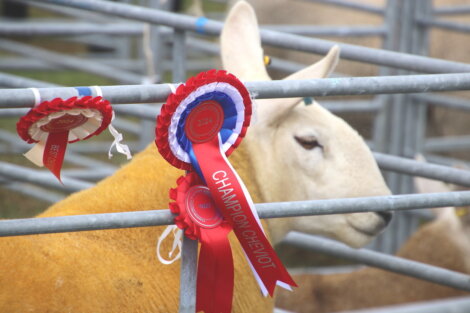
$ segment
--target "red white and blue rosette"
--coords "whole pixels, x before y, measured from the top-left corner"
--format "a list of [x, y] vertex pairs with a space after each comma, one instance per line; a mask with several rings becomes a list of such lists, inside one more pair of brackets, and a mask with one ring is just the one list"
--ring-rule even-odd
[[[178, 87], [174, 93], [170, 94], [157, 119], [156, 144], [159, 151], [168, 162], [178, 168], [190, 171], [187, 176], [178, 180], [178, 193], [172, 189], [169, 197], [180, 200], [169, 204], [173, 213], [177, 214], [175, 221], [177, 226], [185, 230], [188, 236], [201, 241], [201, 250], [199, 256], [197, 284], [197, 311], [202, 310], [207, 313], [218, 312], [231, 312], [233, 282], [214, 269], [222, 267], [225, 274], [229, 270], [233, 278], [233, 260], [227, 260], [228, 232], [232, 228], [243, 249], [257, 281], [264, 295], [273, 295], [276, 284], [288, 289], [296, 285], [274, 251], [264, 233], [252, 200], [244, 184], [229, 162], [227, 157], [240, 144], [249, 126], [252, 109], [250, 96], [244, 85], [234, 76], [224, 71], [211, 70], [197, 75]], [[213, 227], [207, 216], [209, 208], [218, 211], [225, 222]], [[181, 185], [187, 185], [191, 181], [191, 188], [182, 189]], [[224, 283], [229, 284], [231, 288], [219, 288]], [[224, 300], [217, 301], [211, 299], [215, 295]], [[211, 218], [217, 218], [216, 214], [210, 213]]]
[[[219, 133], [222, 145], [221, 149], [228, 157], [241, 142], [248, 128], [252, 111], [250, 95], [242, 83], [234, 76], [223, 71], [212, 70], [207, 72], [203, 72], [196, 76], [189, 79], [185, 84], [181, 84], [174, 93], [170, 94], [157, 119], [156, 138], [156, 144], [159, 151], [166, 160], [175, 167], [186, 170], [197, 169], [197, 162], [192, 151], [192, 143], [185, 132], [186, 118], [193, 109], [201, 104], [219, 103], [223, 111], [214, 111], [207, 118], [217, 118], [221, 124]], [[223, 118], [219, 115], [223, 113]]]

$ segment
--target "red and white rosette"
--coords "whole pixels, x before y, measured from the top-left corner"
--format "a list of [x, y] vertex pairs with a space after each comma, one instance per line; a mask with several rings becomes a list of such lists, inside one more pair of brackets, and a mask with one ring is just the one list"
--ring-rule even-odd
[[203, 183], [195, 172], [191, 172], [177, 180], [177, 188], [169, 190], [170, 199], [175, 201], [170, 203], [170, 211], [176, 215], [175, 223], [179, 228], [184, 230], [185, 235], [194, 240], [198, 240], [201, 244], [198, 262], [196, 312], [203, 311], [207, 313], [231, 312], [233, 288], [234, 270], [232, 254], [228, 235], [232, 228], [223, 218], [216, 207], [209, 190]]
[[[80, 140], [84, 140], [99, 134], [108, 127], [116, 140], [113, 145], [119, 145], [118, 150], [123, 151], [130, 159], [130, 152], [127, 146], [118, 143], [122, 137], [112, 126], [111, 122], [114, 116], [112, 108], [109, 102], [101, 97], [83, 96], [85, 97], [73, 97], [65, 100], [60, 98], [56, 98], [50, 101], [44, 101], [39, 103], [24, 116], [21, 117], [17, 124], [17, 131], [20, 137], [28, 143], [35, 143], [34, 147], [25, 154], [25, 157], [38, 166], [45, 166], [61, 181], [60, 173], [66, 149], [68, 143], [72, 143]], [[38, 95], [37, 89], [32, 92]]]
[[[224, 219], [233, 229], [244, 251], [250, 265], [264, 295], [273, 295], [276, 284], [288, 289], [296, 285], [274, 251], [264, 233], [252, 200], [244, 184], [229, 162], [227, 156], [239, 145], [249, 126], [251, 114], [251, 99], [244, 85], [234, 76], [224, 71], [211, 70], [197, 75], [178, 87], [175, 93], [170, 94], [157, 119], [156, 144], [159, 151], [168, 162], [179, 168], [196, 172], [202, 184], [206, 185], [217, 208]], [[230, 312], [217, 307], [214, 311], [204, 308], [206, 313], [215, 312]], [[204, 276], [213, 274], [204, 272]], [[199, 298], [199, 291], [197, 291], [197, 302]], [[182, 223], [181, 219], [177, 223]]]

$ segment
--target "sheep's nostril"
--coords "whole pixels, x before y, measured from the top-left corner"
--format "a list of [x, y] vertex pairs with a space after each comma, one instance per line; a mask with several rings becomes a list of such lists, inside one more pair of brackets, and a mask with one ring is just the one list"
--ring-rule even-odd
[[392, 218], [393, 214], [390, 212], [377, 212], [378, 215], [383, 218], [385, 225], [388, 225]]

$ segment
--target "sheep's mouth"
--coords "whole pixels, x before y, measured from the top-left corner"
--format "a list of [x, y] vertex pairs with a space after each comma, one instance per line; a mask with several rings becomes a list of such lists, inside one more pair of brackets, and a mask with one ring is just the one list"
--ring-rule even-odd
[[378, 233], [378, 232], [370, 230], [365, 229], [361, 229], [351, 224], [349, 225], [357, 232], [370, 237], [375, 237]]
[[349, 226], [357, 232], [361, 234], [365, 235], [369, 237], [374, 237], [378, 235], [385, 227], [385, 225], [378, 225], [373, 229], [360, 228], [356, 226], [352, 223], [348, 222]]

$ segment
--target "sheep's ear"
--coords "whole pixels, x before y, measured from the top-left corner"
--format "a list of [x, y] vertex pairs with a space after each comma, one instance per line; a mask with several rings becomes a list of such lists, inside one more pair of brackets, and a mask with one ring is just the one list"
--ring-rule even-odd
[[[330, 50], [327, 55], [317, 62], [285, 78], [285, 80], [315, 79], [328, 77], [334, 70], [339, 60], [340, 48], [335, 45]], [[269, 124], [276, 124], [278, 120], [284, 116], [303, 99], [301, 98], [282, 98], [278, 99], [258, 100], [259, 105], [258, 109], [259, 113], [259, 118]]]
[[242, 81], [271, 80], [267, 73], [263, 59], [263, 49], [262, 51], [257, 19], [253, 9], [246, 1], [239, 1], [231, 9], [225, 22], [221, 36], [221, 55], [224, 68], [229, 72], [235, 75]]

